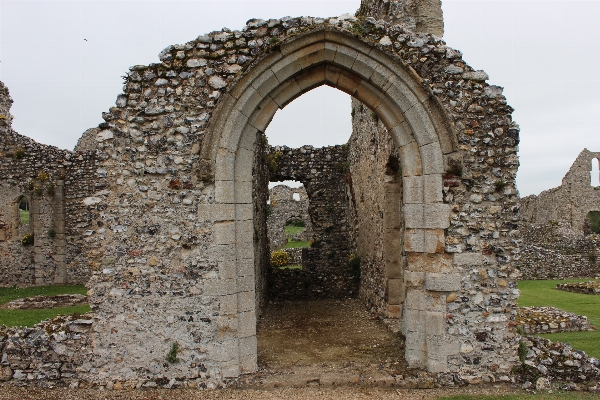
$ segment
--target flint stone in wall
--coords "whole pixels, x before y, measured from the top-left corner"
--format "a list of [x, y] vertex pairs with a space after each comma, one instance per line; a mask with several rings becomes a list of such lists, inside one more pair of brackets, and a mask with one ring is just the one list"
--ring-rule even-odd
[[101, 131], [97, 134], [96, 139], [98, 142], [102, 142], [114, 138], [114, 135], [112, 131], [108, 130], [105, 130]]

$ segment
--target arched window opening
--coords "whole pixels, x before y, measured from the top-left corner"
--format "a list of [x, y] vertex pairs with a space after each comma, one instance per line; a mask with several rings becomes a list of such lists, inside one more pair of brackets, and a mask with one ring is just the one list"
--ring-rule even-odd
[[28, 201], [23, 195], [18, 201], [18, 203], [19, 219], [21, 223], [26, 225], [29, 224], [30, 220], [30, 206]]
[[600, 186], [600, 160], [597, 158], [593, 159], [592, 160], [592, 166], [590, 178], [591, 186], [596, 187]]
[[588, 235], [589, 234], [600, 234], [600, 211], [590, 211], [587, 215], [584, 224], [584, 234]]

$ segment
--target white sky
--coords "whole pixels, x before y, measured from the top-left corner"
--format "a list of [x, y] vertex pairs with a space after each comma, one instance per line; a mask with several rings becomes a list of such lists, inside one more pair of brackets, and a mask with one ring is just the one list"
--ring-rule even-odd
[[[113, 105], [117, 95], [122, 91], [122, 77], [131, 65], [158, 62], [157, 54], [168, 45], [187, 42], [201, 34], [222, 28], [241, 29], [250, 17], [273, 18], [305, 15], [326, 17], [355, 12], [361, 1], [296, 0], [260, 1], [0, 1], [0, 79], [8, 86], [13, 100], [14, 130], [43, 143], [71, 149], [84, 131], [102, 122], [101, 113]], [[503, 86], [509, 103], [515, 109], [514, 118], [521, 126], [520, 167], [517, 187], [523, 196], [557, 186], [579, 152], [586, 147], [593, 151], [600, 151], [600, 136], [596, 121], [600, 115], [600, 79], [599, 75], [600, 47], [597, 28], [600, 17], [600, 1], [485, 1], [443, 0], [446, 40], [449, 46], [461, 50], [465, 59], [473, 68], [486, 70], [490, 77], [489, 83]], [[350, 102], [348, 96], [329, 88], [321, 88], [303, 96], [278, 113], [267, 131], [271, 143], [284, 143], [294, 148], [305, 143], [317, 146], [344, 143], [350, 135]]]

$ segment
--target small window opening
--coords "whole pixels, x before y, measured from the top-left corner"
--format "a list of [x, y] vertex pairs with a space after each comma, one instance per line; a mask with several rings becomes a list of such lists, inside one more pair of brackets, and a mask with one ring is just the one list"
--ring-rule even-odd
[[293, 195], [293, 199], [296, 201], [300, 201], [300, 194], [298, 193], [294, 193]]
[[600, 234], [600, 211], [591, 211], [587, 214], [584, 226], [585, 234]]
[[26, 198], [22, 197], [19, 201], [18, 207], [19, 211], [19, 216], [21, 223], [25, 224], [29, 224], [30, 220], [30, 215], [29, 204]]
[[600, 160], [597, 158], [593, 159], [592, 160], [592, 168], [590, 178], [591, 186], [596, 187], [600, 186]]

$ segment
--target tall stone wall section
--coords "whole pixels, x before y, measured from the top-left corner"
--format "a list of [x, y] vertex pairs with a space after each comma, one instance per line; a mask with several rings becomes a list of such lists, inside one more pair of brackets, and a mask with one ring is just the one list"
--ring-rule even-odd
[[[242, 30], [213, 32], [181, 45], [170, 46], [159, 54], [160, 63], [130, 68], [123, 90], [94, 138], [98, 142], [96, 174], [105, 174], [105, 188], [81, 197], [86, 207], [79, 224], [91, 224], [83, 233], [99, 246], [87, 256], [92, 276], [88, 283], [90, 303], [96, 315], [90, 334], [93, 344], [94, 360], [79, 367], [89, 381], [101, 383], [186, 380], [201, 385], [214, 385], [256, 369], [256, 341], [257, 297], [261, 295], [256, 261], [266, 217], [255, 206], [257, 200], [266, 206], [266, 195], [256, 194], [263, 182], [253, 174], [262, 172], [253, 168], [262, 158], [256, 144], [274, 112], [305, 91], [324, 83], [346, 90], [372, 108], [394, 136], [402, 169], [403, 260], [404, 292], [401, 325], [407, 338], [406, 359], [411, 367], [473, 379], [504, 379], [517, 362], [518, 339], [511, 327], [518, 294], [512, 262], [518, 251], [519, 232], [515, 183], [519, 131], [500, 88], [486, 84], [487, 75], [468, 66], [458, 52], [433, 35], [411, 32], [406, 26], [372, 18], [358, 19], [348, 15], [329, 19], [304, 17], [249, 21]], [[349, 221], [345, 183], [333, 198], [331, 187], [325, 193], [305, 182], [309, 197], [325, 195], [325, 209], [317, 209], [312, 229], [330, 229], [329, 238], [346, 227], [331, 224], [330, 211]], [[346, 263], [347, 256], [339, 252], [315, 256], [333, 270]], [[171, 365], [164, 361], [177, 342], [179, 363]], [[316, 281], [326, 293], [337, 289], [335, 284]], [[349, 170], [340, 167], [338, 182], [345, 182]], [[297, 179], [288, 174], [281, 173], [281, 179]]]
[[353, 228], [351, 232], [354, 247], [361, 261], [360, 297], [372, 311], [384, 318], [400, 318], [404, 299], [404, 288], [402, 239], [404, 231], [402, 209], [402, 188], [401, 169], [396, 146], [385, 128], [374, 113], [357, 100], [352, 100], [353, 133], [349, 141], [349, 168], [351, 179], [347, 194], [349, 201], [349, 212]]
[[587, 214], [591, 211], [600, 211], [600, 177], [591, 175], [593, 162], [600, 163], [600, 152], [594, 152], [584, 149], [579, 155], [563, 179], [561, 186], [545, 191], [537, 195], [528, 196], [520, 200], [520, 214], [523, 220], [522, 254], [517, 265], [523, 274], [523, 279], [557, 279], [577, 277], [592, 277], [598, 275], [600, 268], [598, 261], [600, 254], [600, 245], [597, 235], [587, 235], [586, 228]]
[[[9, 107], [12, 102], [5, 86], [1, 85], [2, 113], [0, 119], [0, 250], [4, 256], [0, 259], [0, 285], [37, 285], [59, 283], [86, 283], [89, 277], [87, 257], [89, 244], [85, 243], [83, 226], [77, 217], [86, 213], [83, 199], [94, 192], [90, 187], [91, 182], [101, 183], [95, 171], [95, 152], [75, 153], [40, 144], [11, 130]], [[30, 208], [30, 224], [23, 224], [18, 215], [18, 199], [26, 197]], [[34, 243], [30, 246], [22, 246], [21, 241], [26, 234], [34, 234]]]
[[351, 246], [349, 222], [347, 216], [346, 185], [348, 172], [347, 157], [348, 147], [339, 145], [320, 148], [309, 146], [293, 149], [282, 146], [271, 147], [270, 157], [275, 163], [270, 176], [271, 181], [295, 180], [303, 183], [308, 199], [308, 216], [311, 222], [313, 244], [306, 252], [306, 260], [303, 256], [302, 270], [280, 270], [271, 268], [269, 295], [278, 298], [337, 298], [358, 295], [358, 276], [348, 265], [348, 259], [353, 250]]
[[[284, 246], [287, 242], [287, 236], [285, 232], [285, 227], [286, 223], [295, 218], [301, 219], [306, 226], [300, 236], [298, 241], [309, 241], [312, 237], [312, 223], [309, 214], [309, 201], [308, 196], [304, 187], [292, 188], [285, 185], [278, 185], [269, 190], [269, 197], [270, 201], [269, 210], [269, 214], [267, 218], [267, 228], [270, 246], [270, 250], [273, 251]], [[294, 199], [294, 195], [298, 195], [298, 200]]]
[[584, 235], [584, 225], [587, 215], [591, 211], [600, 211], [600, 177], [591, 175], [593, 162], [600, 167], [600, 152], [594, 152], [584, 149], [578, 156], [564, 177], [561, 186], [543, 192], [538, 195], [532, 195], [522, 198], [520, 204], [520, 213], [524, 221], [535, 224], [545, 224], [552, 220], [569, 227], [578, 235]]

